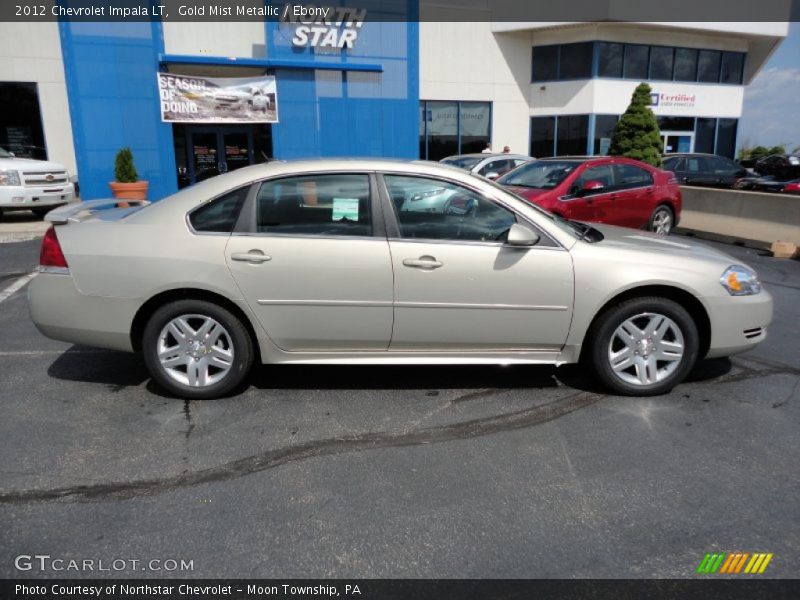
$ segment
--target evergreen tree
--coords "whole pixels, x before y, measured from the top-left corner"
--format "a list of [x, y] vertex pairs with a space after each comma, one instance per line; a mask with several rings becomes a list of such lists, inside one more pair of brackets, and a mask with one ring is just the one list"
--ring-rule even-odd
[[117, 182], [124, 183], [135, 183], [138, 179], [138, 175], [133, 160], [133, 156], [130, 148], [126, 147], [119, 150], [115, 158], [115, 177]]
[[656, 117], [650, 108], [651, 100], [651, 87], [645, 83], [641, 83], [635, 89], [629, 106], [616, 125], [609, 150], [609, 154], [615, 156], [623, 156], [642, 161], [656, 167], [662, 167], [662, 143]]

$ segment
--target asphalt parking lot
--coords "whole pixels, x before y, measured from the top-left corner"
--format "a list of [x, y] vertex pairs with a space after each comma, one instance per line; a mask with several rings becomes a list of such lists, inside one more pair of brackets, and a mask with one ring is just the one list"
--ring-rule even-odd
[[[164, 396], [152, 385], [138, 356], [68, 345], [43, 338], [29, 320], [24, 286], [0, 302], [0, 406], [0, 577], [434, 577], [515, 578], [538, 577], [692, 577], [706, 551], [774, 552], [766, 577], [797, 577], [800, 554], [799, 466], [800, 462], [800, 262], [776, 260], [757, 250], [725, 245], [724, 250], [755, 267], [775, 298], [776, 316], [767, 340], [750, 354], [702, 363], [688, 381], [662, 397], [639, 399], [608, 396], [576, 367], [259, 367], [243, 395], [222, 401], [184, 402]], [[139, 560], [143, 563], [110, 572], [17, 571], [14, 557], [38, 554], [69, 560]], [[0, 243], [0, 292], [36, 266], [39, 241]], [[191, 571], [141, 570], [152, 559], [193, 561]]]

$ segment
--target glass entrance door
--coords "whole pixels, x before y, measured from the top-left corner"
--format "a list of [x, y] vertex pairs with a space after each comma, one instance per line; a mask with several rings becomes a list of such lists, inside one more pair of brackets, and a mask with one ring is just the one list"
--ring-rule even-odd
[[188, 127], [189, 183], [192, 184], [254, 163], [253, 140], [252, 130], [248, 127], [234, 126], [211, 126], [207, 127]]
[[662, 149], [663, 153], [686, 153], [694, 151], [694, 133], [661, 131], [661, 135]]

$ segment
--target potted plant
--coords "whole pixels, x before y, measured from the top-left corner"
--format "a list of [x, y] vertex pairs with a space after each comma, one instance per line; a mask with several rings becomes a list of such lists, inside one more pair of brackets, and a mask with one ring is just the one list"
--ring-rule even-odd
[[148, 181], [140, 181], [133, 160], [133, 155], [129, 147], [125, 147], [118, 151], [115, 158], [115, 177], [116, 181], [108, 183], [111, 189], [114, 197], [120, 199], [130, 199], [145, 200], [147, 195], [148, 185]]

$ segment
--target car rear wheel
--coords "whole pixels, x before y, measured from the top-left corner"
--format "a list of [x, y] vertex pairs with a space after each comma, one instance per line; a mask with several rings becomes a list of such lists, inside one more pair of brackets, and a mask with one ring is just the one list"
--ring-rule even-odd
[[52, 207], [33, 208], [31, 209], [34, 215], [39, 218], [44, 218], [44, 216], [50, 211], [57, 207]]
[[241, 385], [252, 366], [254, 353], [251, 338], [241, 321], [229, 311], [213, 303], [199, 300], [181, 300], [167, 304], [156, 310], [146, 325], [142, 340], [142, 348], [145, 362], [154, 380], [167, 391], [185, 399], [209, 399], [221, 397], [231, 392]]
[[696, 362], [699, 348], [699, 336], [693, 319], [681, 305], [669, 299], [654, 297], [633, 298], [607, 311], [599, 317], [590, 336], [589, 354], [594, 371], [605, 386], [622, 395], [651, 396], [668, 392], [685, 378]]
[[655, 209], [650, 219], [648, 227], [649, 230], [661, 235], [668, 235], [674, 226], [674, 215], [671, 209], [668, 206], [662, 205]]

